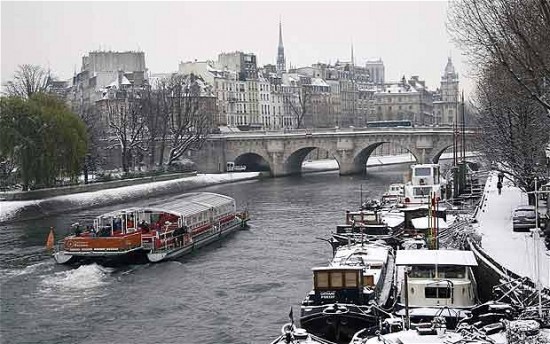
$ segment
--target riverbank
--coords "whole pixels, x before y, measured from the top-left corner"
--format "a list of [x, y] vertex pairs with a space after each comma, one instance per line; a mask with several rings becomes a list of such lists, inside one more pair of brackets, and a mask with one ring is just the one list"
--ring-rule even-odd
[[122, 203], [135, 198], [187, 192], [199, 188], [211, 185], [256, 179], [260, 178], [262, 172], [242, 172], [240, 173], [212, 174], [200, 174], [195, 176], [157, 182], [112, 188], [89, 192], [85, 192], [26, 201], [0, 201], [0, 224], [18, 220], [26, 220], [46, 215], [63, 213], [63, 212], [104, 205]]
[[550, 287], [550, 258], [546, 253], [546, 247], [543, 241], [535, 242], [533, 236], [530, 232], [514, 232], [512, 228], [512, 211], [516, 206], [528, 204], [528, 196], [509, 181], [504, 182], [501, 194], [498, 194], [497, 183], [498, 179], [497, 173], [493, 171], [485, 183], [483, 203], [476, 217], [477, 223], [474, 228], [482, 235], [481, 245], [485, 252], [502, 266], [519, 275], [528, 277], [533, 281], [537, 281], [537, 261], [539, 267], [538, 271], [542, 285], [546, 287]]

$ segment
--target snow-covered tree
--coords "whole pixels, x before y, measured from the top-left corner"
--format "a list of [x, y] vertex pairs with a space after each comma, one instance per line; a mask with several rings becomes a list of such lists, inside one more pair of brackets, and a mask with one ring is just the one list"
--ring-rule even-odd
[[182, 157], [187, 151], [199, 149], [203, 144], [213, 125], [213, 119], [214, 112], [211, 106], [215, 104], [215, 100], [208, 92], [203, 81], [193, 74], [187, 75], [176, 74], [171, 77], [169, 81], [167, 98], [168, 108], [168, 127], [170, 139], [170, 148], [166, 164], [169, 165]]
[[525, 192], [534, 190], [534, 178], [544, 179], [545, 175], [545, 149], [550, 141], [550, 118], [546, 115], [546, 111], [542, 104], [531, 97], [511, 78], [503, 70], [502, 64], [495, 64], [486, 68], [478, 84], [476, 106], [478, 111], [476, 116], [477, 124], [480, 129], [478, 149], [513, 181]]
[[497, 63], [501, 72], [505, 74], [530, 97], [541, 105], [546, 111], [547, 116], [550, 117], [550, 1], [546, 0], [462, 0], [450, 2], [449, 13], [450, 22], [448, 28], [455, 41], [461, 48], [466, 50], [466, 56], [470, 57], [472, 65], [479, 67], [478, 71], [483, 73], [483, 69]]

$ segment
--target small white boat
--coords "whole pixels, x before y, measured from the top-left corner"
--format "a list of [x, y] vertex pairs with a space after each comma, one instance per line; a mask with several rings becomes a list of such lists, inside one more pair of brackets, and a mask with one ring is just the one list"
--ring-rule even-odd
[[478, 266], [474, 255], [471, 251], [449, 250], [398, 250], [396, 257], [396, 264], [398, 271], [398, 283], [400, 294], [396, 308], [395, 315], [404, 317], [410, 321], [410, 327], [421, 326], [432, 323], [433, 319], [441, 317], [445, 319], [447, 328], [455, 328], [461, 319], [468, 318], [471, 314], [470, 310], [478, 304], [476, 281], [471, 268]]
[[437, 203], [441, 198], [441, 183], [440, 166], [437, 164], [417, 164], [411, 166], [411, 180], [404, 185], [404, 204], [406, 207], [430, 204], [434, 198]]
[[395, 206], [403, 202], [405, 195], [404, 188], [406, 184], [399, 183], [389, 184], [388, 190], [382, 195], [381, 199], [381, 203], [382, 207], [388, 207]]

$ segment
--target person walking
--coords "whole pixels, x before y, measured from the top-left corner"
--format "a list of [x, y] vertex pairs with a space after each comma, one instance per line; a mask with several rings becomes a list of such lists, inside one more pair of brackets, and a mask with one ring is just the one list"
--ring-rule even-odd
[[501, 181], [499, 180], [497, 183], [498, 194], [501, 195], [502, 186], [503, 186]]

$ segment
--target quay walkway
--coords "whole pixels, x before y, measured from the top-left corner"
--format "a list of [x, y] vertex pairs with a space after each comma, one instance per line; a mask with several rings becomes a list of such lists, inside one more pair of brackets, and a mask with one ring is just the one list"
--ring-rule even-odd
[[482, 203], [477, 215], [477, 230], [482, 236], [481, 246], [488, 255], [501, 265], [520, 276], [529, 277], [534, 283], [537, 279], [537, 271], [536, 267], [538, 262], [541, 286], [548, 288], [550, 284], [550, 257], [547, 253], [544, 239], [536, 240], [531, 232], [513, 232], [512, 227], [512, 211], [516, 206], [528, 204], [528, 198], [526, 194], [512, 185], [510, 181], [505, 180], [500, 196], [497, 189], [498, 175], [494, 171], [487, 179]]

